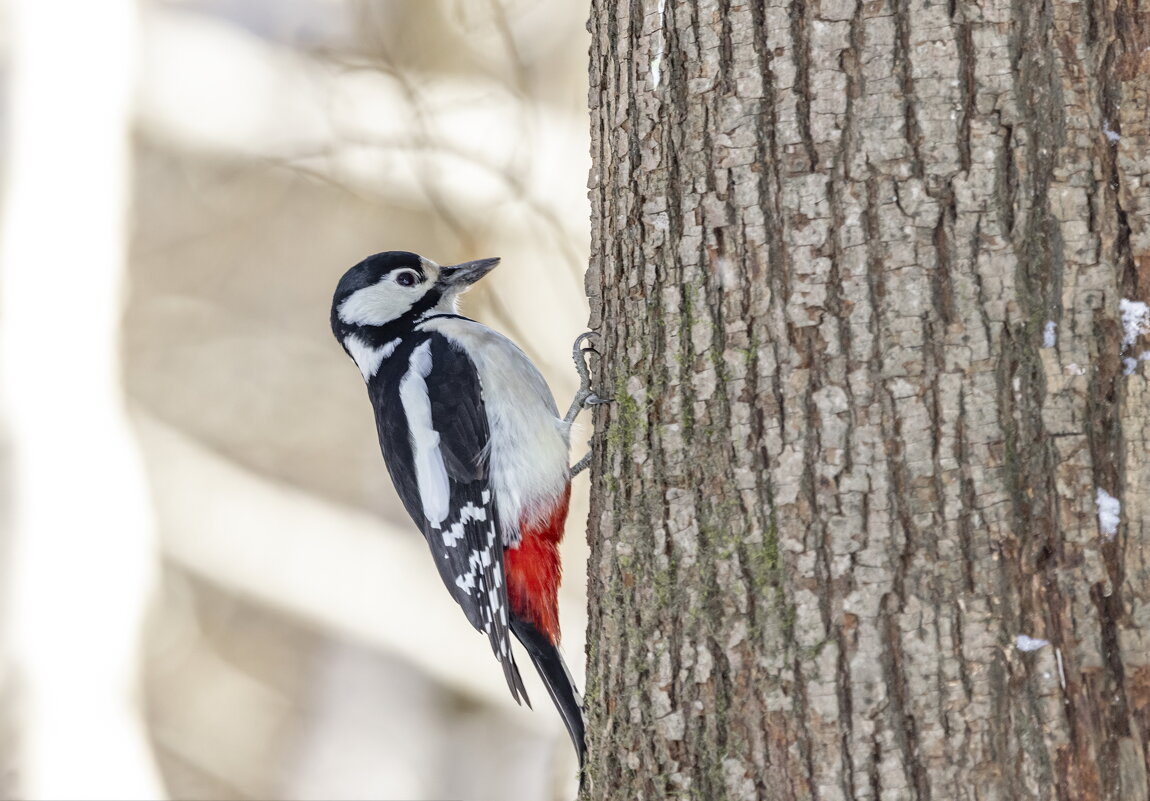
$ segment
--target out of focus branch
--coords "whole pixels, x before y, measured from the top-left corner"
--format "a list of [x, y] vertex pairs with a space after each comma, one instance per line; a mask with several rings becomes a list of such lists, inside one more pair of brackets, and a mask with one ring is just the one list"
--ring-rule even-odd
[[13, 0], [9, 5], [13, 30], [11, 119], [0, 265], [0, 346], [0, 367], [12, 448], [13, 508], [6, 616], [16, 709], [17, 771], [21, 798], [156, 799], [162, 795], [136, 704], [139, 629], [154, 579], [151, 517], [138, 456], [123, 413], [118, 350], [128, 188], [129, 115], [137, 28], [133, 0], [80, 3], [57, 0]]

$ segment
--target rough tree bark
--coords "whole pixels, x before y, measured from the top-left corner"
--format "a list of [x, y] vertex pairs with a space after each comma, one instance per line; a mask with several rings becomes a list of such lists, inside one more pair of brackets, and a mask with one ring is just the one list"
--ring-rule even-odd
[[[594, 462], [591, 522], [588, 799], [1146, 799], [1150, 729], [1150, 361], [1134, 362], [1147, 339], [1124, 344], [1120, 299], [1150, 301], [1150, 12], [1140, 0], [630, 0], [593, 0], [591, 65], [593, 246], [588, 285], [602, 356], [599, 379], [618, 399], [596, 414], [606, 440]], [[1101, 489], [1122, 503], [1115, 535], [1096, 503]]]

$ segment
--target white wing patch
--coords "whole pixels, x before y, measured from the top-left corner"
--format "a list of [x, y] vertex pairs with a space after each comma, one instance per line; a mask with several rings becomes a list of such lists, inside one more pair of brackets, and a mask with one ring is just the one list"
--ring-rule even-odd
[[469, 503], [460, 510], [459, 521], [441, 532], [444, 545], [452, 547], [456, 546], [463, 538], [465, 526], [468, 521], [484, 521], [488, 518], [486, 508]]
[[432, 369], [429, 340], [414, 349], [410, 359], [409, 368], [400, 381], [399, 394], [409, 426], [413, 460], [423, 512], [431, 527], [438, 529], [449, 514], [450, 504], [450, 490], [447, 472], [439, 445], [440, 440], [439, 433], [433, 428], [431, 406], [425, 379]]
[[[509, 657], [507, 630], [508, 614], [500, 589], [503, 583], [501, 553], [497, 555], [495, 548], [503, 549], [502, 543], [498, 541], [494, 521], [488, 528], [487, 539], [482, 549], [469, 555], [467, 572], [457, 576], [455, 583], [465, 593], [479, 597], [483, 618], [483, 630], [493, 637], [493, 648], [498, 642], [498, 654], [501, 662]], [[497, 628], [496, 619], [500, 624]]]
[[[456, 577], [455, 583], [460, 589], [469, 594], [474, 587], [484, 585], [484, 577], [486, 569], [494, 564], [501, 566], [501, 560], [495, 559], [494, 552], [496, 545], [495, 527], [493, 522], [489, 527], [487, 540], [482, 550], [470, 552], [468, 559], [468, 571]], [[488, 595], [493, 605], [499, 606], [498, 594]], [[491, 611], [485, 608], [485, 616], [490, 620]], [[501, 582], [501, 570], [498, 574]]]
[[383, 361], [390, 357], [401, 342], [398, 338], [391, 341], [378, 348], [373, 348], [357, 336], [353, 334], [348, 336], [345, 340], [346, 347], [366, 381], [370, 380], [378, 371]]

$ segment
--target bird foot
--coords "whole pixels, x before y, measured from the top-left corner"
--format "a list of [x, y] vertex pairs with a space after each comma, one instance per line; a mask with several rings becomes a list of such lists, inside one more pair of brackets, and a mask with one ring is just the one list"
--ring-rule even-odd
[[[581, 334], [575, 341], [572, 351], [573, 360], [580, 379], [580, 386], [563, 421], [570, 425], [584, 408], [591, 408], [597, 405], [613, 402], [613, 398], [601, 396], [592, 389], [589, 367], [587, 363], [587, 354], [592, 353], [599, 354], [593, 347], [584, 347], [585, 340], [599, 336], [598, 332], [591, 331]], [[574, 477], [586, 469], [590, 464], [592, 454], [590, 451], [571, 467], [570, 475]]]
[[586, 360], [586, 354], [594, 353], [598, 356], [598, 351], [590, 347], [584, 348], [583, 344], [589, 338], [599, 336], [598, 332], [591, 331], [581, 334], [575, 341], [572, 351], [573, 360], [580, 379], [580, 386], [564, 418], [565, 423], [571, 424], [580, 411], [598, 405], [613, 402], [613, 398], [601, 396], [594, 391], [591, 386], [590, 370]]

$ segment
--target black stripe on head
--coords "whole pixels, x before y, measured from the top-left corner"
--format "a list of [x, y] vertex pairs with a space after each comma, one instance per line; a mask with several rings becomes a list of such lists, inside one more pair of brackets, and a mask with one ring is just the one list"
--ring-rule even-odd
[[409, 324], [413, 325], [416, 319], [437, 305], [443, 296], [443, 289], [437, 285], [431, 288], [412, 308], [402, 319], [409, 320]]
[[350, 268], [340, 279], [333, 298], [333, 305], [336, 305], [358, 290], [378, 283], [384, 275], [399, 269], [414, 269], [419, 275], [421, 280], [426, 278], [421, 257], [417, 254], [403, 251], [387, 251], [370, 256]]

